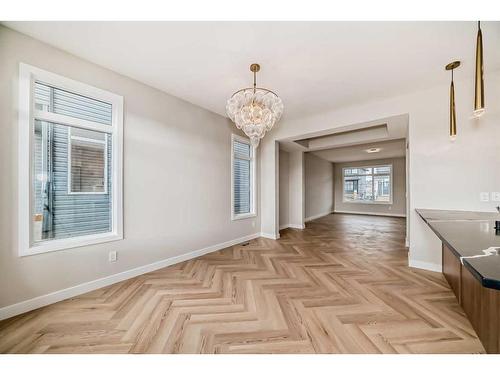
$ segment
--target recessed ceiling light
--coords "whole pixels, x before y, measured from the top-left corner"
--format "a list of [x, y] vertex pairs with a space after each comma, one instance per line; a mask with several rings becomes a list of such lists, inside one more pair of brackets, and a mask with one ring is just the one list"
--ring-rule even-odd
[[372, 148], [365, 150], [367, 153], [375, 153], [380, 152], [381, 148]]

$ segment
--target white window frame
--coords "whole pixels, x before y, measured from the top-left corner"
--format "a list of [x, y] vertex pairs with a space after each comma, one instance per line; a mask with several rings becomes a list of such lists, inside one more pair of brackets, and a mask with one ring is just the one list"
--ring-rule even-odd
[[[231, 141], [231, 220], [238, 220], [250, 218], [257, 216], [256, 205], [257, 198], [256, 185], [257, 166], [256, 159], [256, 148], [252, 146], [249, 139], [244, 137], [239, 136], [235, 134], [232, 134]], [[235, 195], [234, 186], [234, 162], [235, 156], [234, 145], [235, 141], [236, 141], [250, 145], [250, 163], [251, 173], [250, 190], [251, 188], [250, 197], [250, 212], [242, 214], [236, 214], [234, 210]]]
[[[393, 205], [393, 197], [394, 193], [393, 188], [393, 163], [384, 163], [380, 164], [365, 166], [350, 166], [342, 168], [342, 203], [362, 204]], [[372, 193], [374, 190], [374, 176], [390, 176], [390, 199], [388, 202], [376, 201], [354, 201], [345, 199], [345, 177], [346, 179], [345, 170], [348, 169], [362, 169], [364, 168], [372, 168], [372, 173], [368, 174], [350, 175], [346, 177], [368, 176], [372, 176]], [[373, 172], [374, 168], [381, 167], [385, 166], [390, 167], [390, 173], [382, 173], [374, 174]]]
[[[18, 201], [18, 236], [19, 256], [25, 256], [61, 250], [119, 240], [123, 239], [123, 97], [109, 92], [38, 68], [24, 63], [19, 63], [19, 109], [18, 113], [19, 129], [19, 141], [18, 158], [19, 162], [18, 185], [19, 194]], [[110, 232], [60, 239], [49, 240], [37, 243], [33, 242], [33, 172], [34, 168], [32, 155], [34, 146], [33, 137], [33, 128], [35, 119], [43, 121], [107, 133], [112, 139], [112, 199], [111, 204], [112, 228]], [[112, 125], [107, 125], [64, 115], [35, 109], [34, 104], [34, 86], [36, 81], [71, 92], [112, 104]]]
[[[67, 191], [68, 195], [104, 195], [108, 194], [108, 135], [106, 132], [104, 140], [99, 140], [86, 137], [74, 136], [70, 133], [72, 128], [68, 128], [68, 162]], [[104, 144], [104, 192], [76, 192], [72, 191], [72, 140], [78, 140], [84, 142], [99, 144]]]

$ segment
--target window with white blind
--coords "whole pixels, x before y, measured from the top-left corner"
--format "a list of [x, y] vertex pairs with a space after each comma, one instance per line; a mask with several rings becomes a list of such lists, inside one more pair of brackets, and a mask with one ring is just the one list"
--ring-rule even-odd
[[232, 194], [232, 219], [235, 220], [251, 217], [256, 215], [255, 206], [255, 161], [255, 149], [251, 145], [249, 140], [232, 134], [232, 144], [231, 148], [232, 152], [232, 176], [231, 180]]
[[20, 112], [19, 118], [20, 136], [19, 184], [20, 188], [19, 213], [19, 255], [28, 255], [122, 239], [122, 149], [123, 99], [119, 96], [25, 64], [20, 64], [19, 100]]

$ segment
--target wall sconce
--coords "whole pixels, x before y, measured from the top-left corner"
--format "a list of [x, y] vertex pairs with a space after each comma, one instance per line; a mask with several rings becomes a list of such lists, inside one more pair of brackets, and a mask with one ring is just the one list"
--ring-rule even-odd
[[451, 74], [450, 97], [450, 140], [453, 141], [456, 139], [457, 130], [456, 129], [456, 120], [455, 99], [454, 84], [453, 77], [453, 73], [454, 69], [460, 66], [460, 61], [453, 61], [445, 66], [445, 70], [451, 70]]
[[473, 116], [477, 118], [483, 115], [485, 111], [484, 98], [484, 90], [483, 67], [483, 53], [482, 32], [480, 26], [480, 21], [478, 21], [478, 28], [476, 44], [476, 56], [475, 79], [475, 95]]

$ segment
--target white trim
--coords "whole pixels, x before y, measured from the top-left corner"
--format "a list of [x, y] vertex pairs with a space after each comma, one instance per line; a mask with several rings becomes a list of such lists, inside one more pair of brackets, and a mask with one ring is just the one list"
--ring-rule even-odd
[[433, 263], [425, 262], [421, 261], [413, 260], [409, 258], [408, 266], [414, 268], [422, 269], [435, 272], [442, 272], [442, 265]]
[[302, 230], [305, 229], [305, 225], [303, 224], [289, 224], [289, 228]]
[[[26, 64], [19, 63], [19, 88], [18, 119], [19, 123], [18, 178], [18, 232], [19, 256], [24, 256], [76, 247], [103, 242], [123, 239], [123, 175], [122, 171], [123, 163], [123, 97]], [[33, 203], [33, 164], [31, 156], [33, 152], [33, 143], [32, 130], [35, 119], [109, 133], [112, 137], [112, 224], [112, 230], [108, 233], [89, 236], [83, 236], [66, 239], [52, 240], [35, 244], [32, 237], [33, 232], [32, 228], [33, 224], [32, 211]], [[111, 126], [53, 113], [41, 111], [34, 108], [33, 94], [35, 81], [40, 82], [94, 99], [107, 102], [112, 105], [112, 122]]]
[[18, 132], [18, 194], [18, 238], [19, 254], [21, 255], [23, 251], [30, 248], [30, 239], [32, 231], [32, 219], [31, 215], [32, 199], [31, 193], [32, 177], [32, 172], [31, 151], [33, 148], [33, 138], [31, 135], [31, 126], [34, 120], [31, 108], [33, 92], [33, 82], [31, 78], [31, 72], [28, 66], [20, 63], [19, 73], [18, 122], [19, 120]]
[[301, 230], [305, 229], [305, 225], [291, 224], [284, 224], [279, 227], [280, 230], [283, 230], [289, 228], [293, 229], [297, 229]]
[[315, 215], [305, 218], [305, 222], [307, 222], [323, 217], [327, 216], [333, 213], [335, 211], [331, 211], [327, 212]]
[[110, 92], [63, 76], [47, 71], [25, 63], [20, 63], [20, 67], [30, 73], [30, 75], [35, 76], [37, 81], [50, 86], [55, 87], [80, 95], [93, 99], [106, 102], [113, 104], [113, 101], [116, 100], [116, 94]]
[[150, 272], [178, 263], [192, 259], [197, 257], [251, 240], [259, 237], [261, 233], [256, 233], [235, 239], [180, 255], [145, 265], [78, 285], [43, 295], [11, 305], [0, 308], [0, 320], [1, 320], [39, 308], [107, 286], [122, 281]]
[[[257, 169], [257, 161], [256, 148], [252, 146], [249, 139], [240, 136], [233, 133], [231, 136], [231, 209], [231, 219], [232, 221], [245, 219], [255, 217], [257, 216]], [[235, 214], [234, 209], [234, 142], [236, 141], [250, 145], [250, 155], [251, 155], [249, 159], [251, 164], [251, 176], [250, 187], [251, 191], [250, 196], [250, 212], [242, 214]]]
[[280, 238], [280, 234], [279, 233], [275, 235], [270, 233], [261, 232], [260, 235], [261, 237], [269, 239], [276, 240]]
[[[65, 115], [33, 109], [33, 117], [38, 120], [43, 121], [74, 127], [80, 128], [82, 129], [95, 131], [103, 133], [111, 133], [114, 131], [112, 126], [99, 123]], [[115, 103], [110, 103], [113, 105]]]
[[407, 215], [403, 214], [381, 213], [371, 212], [351, 211], [343, 210], [335, 210], [334, 213], [345, 214], [352, 214], [363, 215], [378, 216], [397, 217], [407, 217], [405, 216]]
[[[364, 166], [360, 166], [342, 167], [342, 203], [364, 204], [387, 205], [393, 205], [393, 163], [382, 163], [384, 164], [379, 164]], [[380, 201], [353, 201], [345, 199], [345, 169], [358, 169], [360, 168], [371, 168], [373, 173], [363, 175], [363, 174], [347, 176], [347, 177], [372, 176], [372, 194], [374, 190], [374, 186], [375, 176], [390, 176], [390, 201], [386, 202]], [[383, 173], [375, 174], [374, 169], [378, 167], [384, 167], [389, 165], [390, 169], [390, 173]]]
[[244, 214], [237, 214], [233, 215], [231, 219], [234, 221], [239, 220], [255, 217], [258, 215], [255, 213], [246, 213]]
[[107, 233], [102, 233], [68, 238], [56, 239], [44, 242], [40, 242], [32, 245], [32, 247], [27, 250], [20, 253], [20, 256], [27, 256], [39, 254], [53, 251], [57, 251], [92, 245], [120, 240], [124, 237], [112, 232], [105, 232]]

